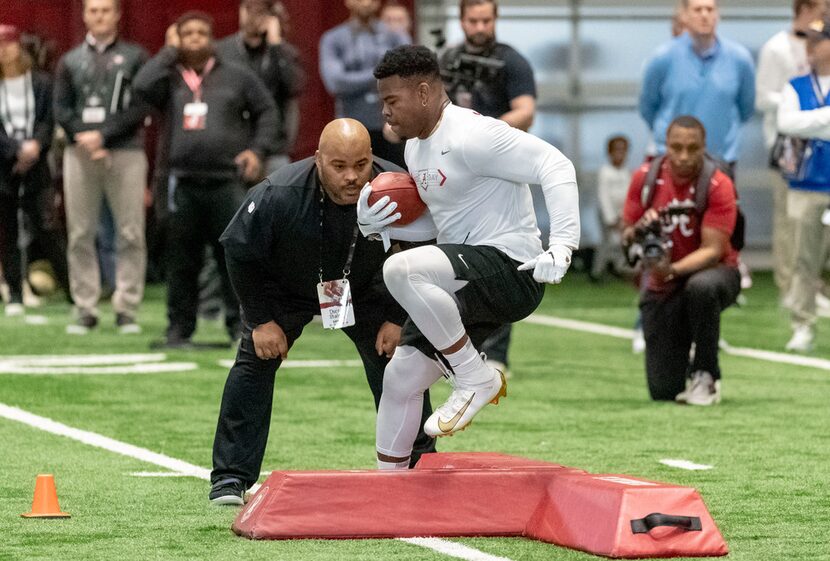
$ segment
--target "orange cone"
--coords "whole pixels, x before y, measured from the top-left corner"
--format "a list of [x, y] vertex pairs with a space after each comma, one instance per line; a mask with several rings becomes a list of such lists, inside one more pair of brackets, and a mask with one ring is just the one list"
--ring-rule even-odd
[[61, 512], [58, 500], [54, 477], [52, 474], [41, 474], [37, 476], [31, 512], [20, 515], [27, 518], [66, 518], [71, 517], [69, 513]]

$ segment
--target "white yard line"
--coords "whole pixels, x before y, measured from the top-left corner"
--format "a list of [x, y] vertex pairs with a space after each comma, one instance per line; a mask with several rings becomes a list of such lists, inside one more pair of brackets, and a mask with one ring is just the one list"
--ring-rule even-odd
[[[124, 443], [92, 432], [77, 429], [21, 409], [0, 403], [0, 417], [19, 422], [50, 433], [67, 437], [92, 446], [166, 468], [173, 472], [167, 477], [180, 476], [188, 476], [210, 481], [210, 470], [143, 448]], [[397, 538], [402, 541], [433, 550], [449, 556], [470, 561], [512, 561], [508, 558], [493, 556], [464, 545], [435, 538]], [[144, 472], [137, 472], [132, 475], [146, 474], [143, 476], [159, 476], [159, 474]]]
[[397, 538], [400, 540], [415, 545], [430, 549], [448, 556], [471, 561], [511, 561], [510, 559], [485, 553], [462, 544], [437, 538]]
[[[523, 320], [523, 322], [540, 325], [590, 333], [625, 339], [633, 339], [634, 330], [595, 323], [538, 314], [533, 314]], [[830, 370], [830, 360], [819, 358], [750, 348], [736, 347], [723, 343], [721, 349], [727, 354], [771, 362], [800, 366], [810, 367], [825, 370]]]
[[119, 366], [79, 367], [70, 366], [60, 367], [36, 367], [11, 364], [0, 361], [0, 374], [31, 375], [113, 375], [148, 374], [192, 371], [198, 368], [198, 364], [189, 362], [177, 363], [138, 364]]
[[712, 465], [700, 464], [695, 463], [688, 460], [680, 459], [660, 459], [659, 463], [672, 467], [682, 469], [695, 471], [700, 470], [708, 470], [715, 468]]
[[199, 366], [192, 362], [166, 362], [167, 354], [159, 353], [140, 354], [70, 355], [48, 355], [0, 356], [0, 374], [35, 375], [64, 375], [68, 374], [101, 375], [149, 374], [155, 373], [193, 371]]
[[22, 355], [0, 356], [0, 362], [9, 362], [29, 366], [88, 366], [143, 363], [161, 362], [166, 360], [167, 356], [163, 353], [145, 353], [141, 354], [95, 354], [73, 355]]

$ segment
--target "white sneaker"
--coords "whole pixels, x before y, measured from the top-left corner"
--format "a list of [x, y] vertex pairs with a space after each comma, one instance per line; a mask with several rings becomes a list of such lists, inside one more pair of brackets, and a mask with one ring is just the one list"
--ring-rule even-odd
[[485, 363], [492, 368], [496, 369], [504, 374], [505, 379], [510, 379], [512, 376], [512, 374], [505, 364], [501, 362], [496, 360], [486, 359]]
[[816, 312], [817, 316], [826, 318], [830, 317], [830, 300], [825, 295], [818, 291], [815, 298]]
[[632, 353], [636, 354], [640, 354], [644, 352], [646, 347], [646, 343], [644, 337], [642, 329], [636, 329], [632, 341]]
[[675, 400], [677, 403], [681, 403], [685, 404], [688, 397], [689, 390], [690, 390], [692, 385], [691, 382], [691, 378], [687, 377], [685, 382], [685, 386], [684, 390], [675, 396]]
[[812, 326], [800, 325], [794, 328], [793, 334], [790, 340], [786, 345], [785, 350], [793, 352], [808, 352], [812, 350], [815, 335]]
[[721, 402], [720, 380], [715, 380], [710, 372], [703, 371], [697, 371], [692, 373], [691, 377], [687, 385], [683, 402], [690, 405], [708, 406]]
[[5, 315], [8, 317], [19, 317], [25, 315], [25, 309], [23, 304], [19, 303], [10, 303], [5, 305]]
[[445, 403], [436, 409], [424, 424], [424, 430], [428, 435], [436, 437], [451, 435], [466, 428], [470, 423], [475, 415], [488, 403], [498, 404], [500, 398], [507, 395], [507, 385], [503, 372], [491, 368], [493, 375], [492, 379], [486, 383], [473, 386], [462, 386], [456, 382], [456, 386]]

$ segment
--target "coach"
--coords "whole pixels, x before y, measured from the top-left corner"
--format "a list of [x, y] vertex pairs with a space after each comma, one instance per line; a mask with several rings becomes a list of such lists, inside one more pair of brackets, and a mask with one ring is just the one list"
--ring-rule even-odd
[[[403, 171], [393, 164], [372, 156], [370, 137], [365, 127], [353, 119], [336, 119], [324, 128], [316, 155], [281, 168], [252, 189], [220, 239], [224, 246], [229, 273], [243, 310], [243, 334], [235, 362], [226, 381], [214, 444], [211, 501], [216, 504], [243, 504], [243, 493], [258, 480], [268, 436], [276, 371], [311, 318], [328, 305], [318, 301], [318, 283], [331, 286], [347, 280], [352, 295], [354, 324], [343, 329], [359, 352], [377, 408], [382, 390], [384, 369], [398, 342], [405, 313], [384, 287], [382, 269], [386, 256], [381, 246], [359, 235], [355, 207], [362, 186], [382, 171]], [[434, 441], [421, 431], [416, 441], [413, 463], [424, 452], [434, 451]], [[424, 402], [422, 420], [432, 414], [428, 394]]]

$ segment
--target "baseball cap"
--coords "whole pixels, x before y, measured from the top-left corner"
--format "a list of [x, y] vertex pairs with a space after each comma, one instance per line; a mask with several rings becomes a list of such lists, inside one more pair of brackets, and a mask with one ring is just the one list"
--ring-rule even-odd
[[18, 28], [12, 25], [0, 24], [0, 42], [19, 42], [21, 34]]

